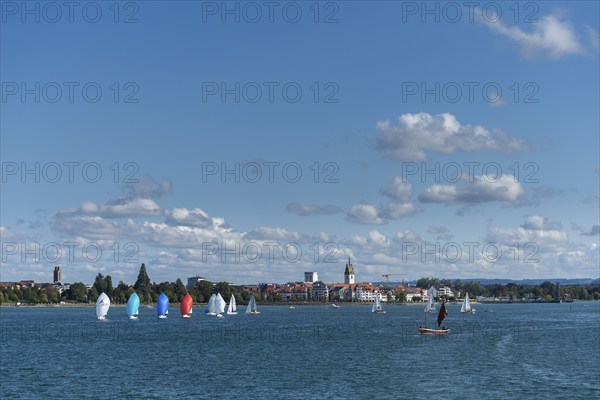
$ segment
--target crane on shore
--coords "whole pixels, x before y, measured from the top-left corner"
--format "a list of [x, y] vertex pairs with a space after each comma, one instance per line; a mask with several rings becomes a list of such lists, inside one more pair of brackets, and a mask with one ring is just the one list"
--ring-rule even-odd
[[[386, 287], [390, 288], [389, 287], [389, 277], [391, 276], [395, 276], [408, 275], [404, 273], [397, 273], [395, 274], [381, 274], [383, 275], [381, 276], [386, 278]], [[402, 283], [404, 283], [404, 279], [403, 278]]]

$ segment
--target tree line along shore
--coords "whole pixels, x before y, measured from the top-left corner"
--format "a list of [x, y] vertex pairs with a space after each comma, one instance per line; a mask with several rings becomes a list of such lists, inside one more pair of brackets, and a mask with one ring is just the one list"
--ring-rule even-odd
[[[282, 298], [281, 294], [271, 291], [267, 293], [264, 289], [266, 285], [238, 286], [225, 282], [200, 281], [192, 287], [186, 287], [180, 278], [173, 282], [152, 283], [148, 275], [145, 267], [142, 263], [135, 285], [129, 285], [122, 281], [114, 288], [111, 276], [98, 274], [90, 288], [81, 281], [70, 285], [64, 291], [49, 282], [31, 287], [4, 287], [0, 289], [0, 304], [4, 306], [21, 304], [36, 305], [83, 305], [95, 303], [100, 293], [106, 293], [114, 305], [125, 304], [132, 293], [138, 293], [142, 306], [156, 304], [159, 295], [164, 292], [172, 303], [179, 303], [187, 292], [191, 294], [195, 304], [205, 304], [213, 293], [220, 293], [225, 298], [235, 297], [237, 304], [247, 304], [253, 292], [257, 300], [262, 304], [326, 304], [332, 302], [344, 302], [344, 304], [365, 304], [356, 300], [342, 299], [333, 293], [326, 299], [315, 299], [308, 290], [303, 296]], [[547, 281], [539, 285], [522, 285], [514, 283], [484, 285], [476, 281], [467, 281], [432, 278], [422, 278], [417, 281], [415, 286], [426, 291], [428, 287], [448, 287], [458, 294], [468, 292], [471, 298], [485, 302], [539, 302], [564, 301], [600, 300], [600, 284], [582, 285], [560, 285]], [[408, 302], [404, 286], [386, 287], [382, 283], [381, 291], [386, 293], [386, 303], [413, 304], [424, 300], [419, 296], [414, 296]], [[457, 296], [445, 295], [436, 297], [437, 301], [459, 302]]]

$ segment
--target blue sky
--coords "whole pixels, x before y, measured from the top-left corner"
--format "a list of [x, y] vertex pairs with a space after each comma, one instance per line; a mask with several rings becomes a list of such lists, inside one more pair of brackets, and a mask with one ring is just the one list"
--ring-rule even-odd
[[[470, 14], [467, 3], [425, 3], [433, 13], [427, 13], [422, 2], [279, 2], [271, 14], [263, 2], [228, 2], [229, 15], [221, 2], [120, 2], [117, 16], [113, 2], [80, 3], [69, 18], [69, 10], [57, 3], [28, 2], [29, 14], [20, 2], [2, 2], [1, 49], [2, 112], [1, 121], [2, 190], [1, 194], [2, 280], [49, 281], [54, 264], [63, 266], [65, 280], [91, 282], [98, 272], [132, 283], [142, 261], [156, 282], [199, 274], [211, 280], [227, 280], [239, 283], [301, 280], [305, 271], [317, 271], [325, 282], [341, 281], [345, 259], [351, 255], [360, 281], [375, 281], [388, 272], [409, 279], [430, 276], [453, 278], [574, 278], [599, 276], [599, 91], [598, 4], [594, 2], [564, 2], [484, 3]], [[241, 176], [221, 175], [221, 168], [237, 168]], [[22, 176], [23, 169], [39, 169], [39, 183], [34, 173]], [[70, 261], [66, 243], [77, 243]], [[220, 170], [212, 176], [202, 174], [215, 166]], [[439, 176], [421, 174], [438, 168]], [[97, 168], [103, 175], [92, 183]], [[58, 164], [62, 176], [54, 179]], [[69, 165], [75, 174], [69, 183]]]

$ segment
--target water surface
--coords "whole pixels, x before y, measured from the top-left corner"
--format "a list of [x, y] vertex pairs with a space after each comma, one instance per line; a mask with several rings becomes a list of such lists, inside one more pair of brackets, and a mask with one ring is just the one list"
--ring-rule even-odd
[[587, 399], [600, 397], [600, 302], [591, 303], [475, 305], [476, 315], [459, 314], [460, 305], [448, 305], [449, 315], [444, 323], [454, 330], [447, 336], [418, 336], [418, 325], [423, 322], [423, 306], [384, 306], [388, 314], [373, 315], [369, 306], [347, 306], [335, 309], [318, 306], [297, 306], [294, 310], [282, 306], [262, 307], [260, 316], [241, 314], [222, 318], [204, 316], [199, 307], [191, 320], [180, 319], [178, 308], [171, 308], [168, 320], [157, 319], [155, 310], [142, 308], [139, 321], [128, 321], [124, 308], [112, 308], [106, 321], [96, 321], [94, 307], [4, 308], [0, 310], [1, 371], [0, 398], [282, 398], [291, 399], [312, 398], [429, 399], [433, 398], [490, 399], [522, 398]]

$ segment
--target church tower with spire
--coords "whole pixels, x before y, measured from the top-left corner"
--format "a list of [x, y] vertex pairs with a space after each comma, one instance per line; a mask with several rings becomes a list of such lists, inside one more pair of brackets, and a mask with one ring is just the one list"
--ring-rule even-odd
[[355, 274], [354, 269], [349, 256], [348, 262], [346, 265], [344, 275], [344, 283], [347, 284], [354, 284], [355, 282]]

